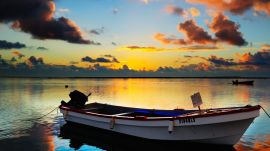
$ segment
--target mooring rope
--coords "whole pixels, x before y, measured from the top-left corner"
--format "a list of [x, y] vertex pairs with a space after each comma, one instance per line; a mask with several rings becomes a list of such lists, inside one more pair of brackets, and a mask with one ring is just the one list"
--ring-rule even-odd
[[24, 120], [27, 121], [38, 120], [43, 118], [47, 116], [57, 109], [58, 109], [58, 106], [56, 107], [49, 112], [48, 113], [36, 118], [26, 119]]
[[270, 118], [270, 116], [265, 109], [261, 106], [261, 107], [267, 116]]
[[46, 114], [38, 118], [35, 119], [40, 119], [47, 116], [48, 115], [57, 109], [58, 109], [58, 106], [56, 107], [52, 110]]

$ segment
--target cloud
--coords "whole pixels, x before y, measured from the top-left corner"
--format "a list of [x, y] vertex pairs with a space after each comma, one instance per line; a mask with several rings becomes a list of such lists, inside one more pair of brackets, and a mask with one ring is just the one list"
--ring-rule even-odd
[[166, 49], [162, 48], [152, 47], [153, 46], [148, 47], [134, 46], [127, 46], [125, 47], [121, 47], [118, 49], [125, 50], [134, 50], [139, 51], [152, 52], [159, 51], [163, 51]]
[[254, 7], [254, 10], [257, 12], [262, 12], [268, 15], [270, 15], [270, 1], [268, 0], [258, 0]]
[[253, 54], [249, 53], [246, 53], [239, 57], [239, 64], [246, 65], [252, 65], [264, 67], [268, 67], [269, 69], [270, 65], [270, 50], [263, 50], [259, 51]]
[[25, 55], [18, 51], [12, 51], [12, 54], [16, 56], [20, 59], [24, 57], [25, 57]]
[[34, 67], [40, 65], [44, 65], [43, 58], [39, 57], [39, 58], [34, 57], [36, 56], [31, 56], [27, 59], [27, 63], [30, 67]]
[[180, 23], [178, 26], [178, 30], [183, 33], [184, 33], [187, 39], [185, 41], [190, 44], [195, 43], [204, 44], [211, 43], [215, 43], [215, 39], [214, 41], [211, 36], [202, 28], [198, 26], [194, 20], [188, 20], [183, 23]]
[[[98, 63], [93, 64], [86, 68], [73, 65], [62, 65], [48, 64], [44, 62], [43, 58], [32, 56], [26, 59], [25, 62], [12, 62], [9, 60], [4, 60], [0, 54], [0, 76], [19, 77], [198, 77], [233, 76], [254, 76], [269, 77], [270, 73], [269, 62], [259, 63], [255, 60], [262, 58], [266, 61], [269, 60], [269, 51], [264, 50], [253, 54], [249, 54], [245, 55], [248, 59], [241, 61], [243, 62], [235, 61], [238, 64], [234, 66], [223, 62], [231, 61], [231, 59], [223, 59], [220, 57], [209, 57], [204, 59], [204, 61], [211, 60], [216, 63], [206, 62], [200, 62], [196, 64], [192, 64], [182, 65], [178, 67], [166, 66], [161, 66], [155, 70], [135, 70], [128, 67], [128, 65], [124, 65], [117, 69], [113, 69], [107, 66], [104, 66]], [[199, 56], [185, 56], [188, 58], [197, 57], [201, 57]], [[242, 55], [238, 57], [240, 59]], [[238, 68], [239, 65], [242, 68]]]
[[137, 51], [152, 52], [169, 51], [188, 51], [205, 50], [216, 50], [223, 49], [215, 46], [203, 45], [194, 45], [192, 46], [183, 47], [175, 48], [160, 48], [152, 46], [147, 47], [135, 46], [128, 46], [117, 48], [120, 50], [133, 50]]
[[151, 1], [149, 0], [139, 0], [142, 2], [146, 4], [147, 4]]
[[95, 59], [88, 56], [82, 58], [81, 60], [82, 62], [97, 63], [119, 63], [119, 62], [115, 57], [111, 56], [108, 56], [108, 55], [104, 57], [99, 57]]
[[187, 48], [191, 50], [220, 50], [224, 48], [216, 46], [210, 45], [194, 45], [192, 46], [185, 47], [183, 48]]
[[194, 58], [198, 58], [204, 60], [208, 60], [204, 57], [200, 56], [195, 55], [197, 56], [185, 55], [184, 54], [184, 58], [193, 59]]
[[213, 67], [205, 63], [197, 63], [199, 64], [195, 64], [183, 65], [182, 66], [178, 68], [168, 67], [164, 66], [166, 67], [159, 67], [157, 70], [157, 72], [166, 74], [170, 73], [174, 73], [176, 74], [180, 72], [180, 73], [189, 72], [197, 72], [206, 71], [210, 71], [214, 70]]
[[173, 14], [177, 16], [183, 17], [185, 19], [189, 18], [190, 16], [192, 17], [196, 17], [200, 16], [200, 11], [196, 8], [193, 7], [185, 10], [184, 8], [183, 10], [183, 8], [172, 5], [167, 5], [165, 8], [165, 12], [170, 13], [168, 14]]
[[199, 44], [210, 44], [214, 45], [218, 42], [224, 42], [231, 45], [242, 46], [246, 45], [247, 43], [245, 39], [243, 37], [242, 33], [238, 31], [239, 29], [239, 25], [232, 21], [226, 16], [225, 16], [221, 13], [217, 13], [213, 18], [211, 23], [208, 23], [208, 26], [215, 35], [215, 37], [213, 37], [205, 30], [202, 27], [198, 26], [195, 20], [191, 19], [179, 24], [178, 27], [179, 32], [183, 33], [185, 37], [184, 39], [170, 38], [166, 37], [164, 34], [160, 33], [156, 33], [153, 38], [164, 44], [184, 45]]
[[113, 14], [116, 14], [120, 11], [116, 8], [114, 8], [112, 11]]
[[104, 55], [104, 57], [109, 58], [113, 59], [111, 61], [116, 63], [120, 63], [117, 58], [109, 54], [105, 54], [107, 55]]
[[120, 63], [118, 60], [118, 58], [117, 60], [114, 56], [112, 59], [112, 62], [119, 63]]
[[216, 64], [214, 65], [226, 66], [230, 66], [237, 65], [237, 63], [233, 62], [233, 59], [225, 59], [221, 57], [219, 59], [217, 56], [211, 55], [213, 56], [210, 56], [207, 60], [212, 63]]
[[185, 58], [192, 58], [193, 56], [188, 55], [184, 55]]
[[104, 58], [100, 58], [94, 59], [88, 56], [84, 57], [80, 60], [83, 62], [87, 62], [94, 63], [99, 62], [106, 63], [110, 63], [111, 61], [111, 60]]
[[197, 44], [207, 44], [211, 43], [214, 44], [215, 42], [215, 40], [202, 28], [198, 26], [194, 20], [188, 20], [183, 23], [180, 23], [178, 26], [178, 30], [183, 33], [184, 33], [185, 37], [185, 39], [181, 39], [167, 38], [166, 37], [164, 34], [158, 33], [154, 35], [154, 38], [164, 44], [171, 44], [180, 45]]
[[122, 68], [124, 70], [129, 70], [129, 67], [127, 65], [123, 65]]
[[48, 50], [48, 48], [44, 47], [40, 47], [42, 46], [38, 47], [37, 46], [37, 50]]
[[193, 70], [198, 71], [210, 71], [214, 70], [213, 67], [205, 63], [200, 63], [196, 64], [193, 68]]
[[10, 61], [11, 62], [16, 62], [18, 60], [14, 57], [12, 57]]
[[245, 53], [242, 55], [238, 54], [236, 59], [225, 59], [221, 57], [213, 56], [213, 55], [206, 59], [210, 62], [218, 66], [235, 66], [246, 67], [252, 69], [270, 69], [270, 50], [262, 50], [252, 54], [249, 52], [250, 53]]
[[[206, 69], [206, 65], [208, 65], [208, 69], [214, 71], [218, 72], [222, 71], [228, 71], [239, 72], [241, 71], [249, 72], [251, 73], [245, 75], [254, 74], [256, 73], [254, 72], [260, 72], [265, 74], [265, 72], [269, 72], [270, 70], [270, 50], [262, 50], [253, 54], [249, 53], [245, 53], [241, 55], [237, 53], [237, 57], [234, 59], [227, 59], [213, 55], [210, 56], [206, 58], [207, 57], [195, 56], [190, 56], [188, 55], [183, 57], [187, 59], [184, 63], [189, 63], [190, 59], [195, 58], [199, 58], [207, 62], [205, 64], [204, 66], [200, 65], [200, 67], [205, 67]], [[190, 68], [195, 69], [199, 69], [198, 64], [192, 65], [193, 64], [189, 64], [181, 67], [183, 69]]]
[[241, 15], [242, 14], [246, 11], [250, 9], [252, 9], [255, 11], [259, 12], [263, 12], [269, 15], [270, 15], [270, 1], [268, 0], [219, 0], [221, 1], [213, 0], [186, 0], [187, 2], [192, 3], [205, 5], [208, 7], [213, 8], [219, 11], [227, 11], [237, 15]]
[[234, 22], [230, 20], [229, 19], [228, 17], [223, 15], [222, 13], [217, 13], [212, 20], [212, 22], [208, 25], [210, 29], [214, 32], [217, 39], [218, 40], [222, 42], [225, 42], [232, 45], [243, 46], [247, 44], [246, 40], [243, 38], [242, 33], [238, 31], [240, 26], [238, 25]]
[[27, 33], [31, 34], [33, 38], [38, 39], [53, 39], [64, 40], [71, 43], [86, 44], [95, 44], [97, 43], [92, 41], [83, 39], [82, 34], [79, 27], [72, 21], [64, 17], [54, 18], [55, 8], [55, 3], [50, 0], [3, 0], [0, 3], [0, 23], [11, 23], [11, 28], [17, 30]]
[[74, 61], [70, 61], [69, 63], [72, 65], [78, 64], [80, 62]]
[[71, 11], [67, 8], [59, 8], [58, 11], [59, 13], [64, 14], [69, 13]]
[[135, 0], [133, 1], [138, 1], [144, 3], [145, 4], [149, 4], [151, 2], [159, 2], [161, 0]]
[[[262, 50], [253, 54], [249, 52], [249, 53], [240, 54], [236, 54], [236, 58], [225, 59], [225, 58], [212, 55], [208, 57], [194, 56], [186, 55], [183, 57], [187, 59], [183, 62], [180, 62], [185, 64], [189, 63], [191, 59], [196, 58], [197, 60], [197, 58], [201, 59], [206, 62], [211, 69], [211, 70], [215, 71], [226, 70], [243, 71], [262, 72], [270, 71], [270, 50]], [[185, 66], [195, 66], [189, 64]]]
[[90, 41], [90, 43], [89, 44], [98, 46], [102, 44], [100, 42]]
[[189, 9], [188, 10], [192, 17], [196, 17], [200, 16], [200, 11], [196, 8], [193, 7]]
[[161, 33], [157, 33], [154, 35], [154, 39], [155, 39], [164, 44], [168, 44], [181, 45], [185, 45], [188, 43], [183, 39], [178, 39], [165, 37], [167, 36]]
[[103, 57], [114, 58], [114, 56], [109, 54], [105, 54], [107, 55], [103, 55], [105, 56]]
[[100, 27], [102, 28], [93, 29], [89, 31], [90, 34], [99, 35], [103, 33], [105, 28], [104, 27]]
[[165, 7], [165, 11], [170, 14], [172, 14], [186, 18], [188, 17], [188, 12], [182, 8], [174, 6], [175, 5], [169, 5]]
[[262, 44], [261, 47], [263, 49], [270, 49], [270, 44]]
[[0, 50], [3, 49], [19, 49], [26, 48], [26, 45], [18, 42], [12, 43], [14, 42], [9, 42], [5, 40], [0, 40]]
[[7, 60], [6, 62], [5, 58], [4, 60], [0, 54], [0, 69], [4, 68], [9, 67], [9, 64]]

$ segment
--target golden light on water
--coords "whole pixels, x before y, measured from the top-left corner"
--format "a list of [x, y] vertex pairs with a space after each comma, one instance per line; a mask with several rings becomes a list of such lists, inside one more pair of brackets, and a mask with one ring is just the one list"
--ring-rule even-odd
[[[164, 79], [152, 78], [148, 79], [142, 78], [131, 78], [93, 79], [94, 78], [84, 79], [74, 79], [26, 79], [22, 80], [12, 79], [7, 79], [3, 82], [0, 93], [3, 100], [0, 107], [5, 108], [0, 113], [2, 117], [6, 117], [10, 122], [4, 119], [0, 119], [4, 133], [0, 131], [1, 137], [11, 136], [17, 138], [25, 136], [30, 136], [38, 140], [50, 150], [55, 150], [57, 146], [62, 146], [58, 144], [61, 139], [56, 137], [51, 131], [58, 132], [54, 128], [49, 130], [44, 125], [42, 128], [33, 126], [36, 122], [42, 125], [50, 123], [59, 123], [58, 118], [62, 116], [55, 112], [38, 121], [16, 122], [40, 117], [60, 105], [61, 100], [70, 101], [69, 93], [74, 90], [78, 90], [87, 95], [90, 92], [92, 92], [88, 103], [96, 102], [124, 106], [155, 109], [173, 109], [177, 108], [194, 109], [191, 100], [190, 95], [200, 91], [203, 101], [202, 109], [211, 108], [237, 106], [243, 106], [249, 104], [255, 105], [259, 104], [269, 111], [269, 98], [268, 93], [265, 93], [265, 86], [262, 87], [266, 82], [262, 80], [256, 80], [255, 86], [236, 86], [229, 84], [232, 80], [228, 79]], [[269, 138], [266, 134], [268, 129], [269, 122], [265, 120], [266, 116], [261, 111], [261, 116], [256, 119], [247, 132], [247, 136], [253, 134], [250, 138], [243, 137], [241, 141], [235, 146], [236, 150], [249, 150], [254, 148], [259, 150], [269, 150]], [[263, 137], [257, 137], [257, 134], [265, 134]], [[68, 84], [68, 88], [64, 87]], [[24, 131], [26, 129], [31, 131]]]

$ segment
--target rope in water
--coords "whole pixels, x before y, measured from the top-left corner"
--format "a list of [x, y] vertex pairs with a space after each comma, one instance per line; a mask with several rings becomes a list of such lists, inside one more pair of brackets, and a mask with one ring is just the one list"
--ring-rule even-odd
[[58, 106], [56, 107], [52, 110], [46, 114], [40, 117], [39, 117], [35, 119], [40, 119], [47, 116], [48, 115], [57, 109], [58, 109]]
[[265, 109], [261, 106], [261, 107], [267, 116], [270, 118], [270, 116]]
[[25, 119], [24, 121], [28, 121], [37, 120], [41, 119], [47, 116], [57, 109], [58, 109], [58, 106], [56, 107], [52, 110], [46, 114], [41, 116], [42, 117], [33, 118], [29, 119]]

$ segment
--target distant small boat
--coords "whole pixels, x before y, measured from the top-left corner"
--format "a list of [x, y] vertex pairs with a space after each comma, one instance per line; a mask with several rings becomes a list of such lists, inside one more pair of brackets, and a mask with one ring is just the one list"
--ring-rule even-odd
[[210, 144], [229, 145], [233, 145], [237, 143], [254, 119], [259, 115], [261, 107], [259, 105], [251, 106], [220, 108], [201, 110], [186, 110], [182, 109], [168, 110], [164, 110], [148, 109], [127, 107], [110, 105], [109, 104], [93, 103], [87, 104], [80, 108], [69, 106], [65, 103], [62, 103], [59, 108], [64, 118], [67, 122], [76, 123], [98, 128], [109, 131], [146, 139], [168, 141], [185, 141]]
[[240, 81], [236, 80], [231, 82], [233, 83], [231, 84], [236, 85], [253, 85], [254, 83], [254, 81], [253, 80], [247, 81]]

